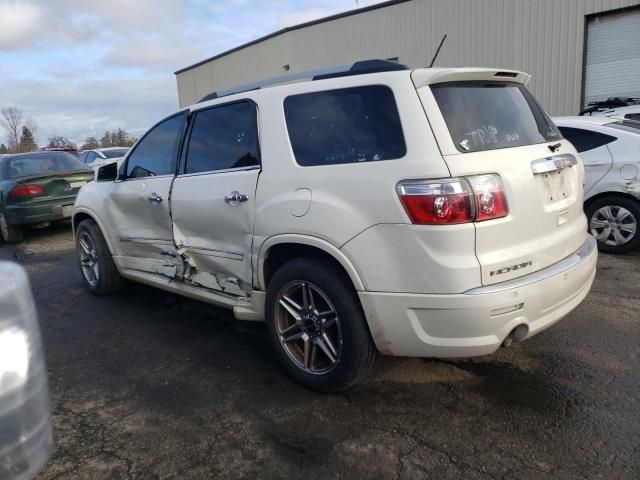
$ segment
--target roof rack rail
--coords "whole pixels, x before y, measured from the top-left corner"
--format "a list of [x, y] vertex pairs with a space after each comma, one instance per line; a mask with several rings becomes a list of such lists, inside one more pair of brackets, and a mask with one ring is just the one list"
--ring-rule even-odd
[[358, 61], [351, 64], [335, 66], [312, 71], [300, 72], [246, 84], [220, 91], [210, 93], [200, 99], [197, 103], [199, 103], [233, 94], [245, 92], [279, 84], [299, 80], [310, 79], [314, 81], [319, 80], [348, 76], [392, 71], [411, 70], [408, 66], [391, 60], [373, 59], [368, 60]]

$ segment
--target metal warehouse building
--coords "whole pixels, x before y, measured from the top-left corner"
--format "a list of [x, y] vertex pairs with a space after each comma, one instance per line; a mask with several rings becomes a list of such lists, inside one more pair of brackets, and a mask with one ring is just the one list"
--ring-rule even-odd
[[428, 66], [443, 36], [448, 35], [434, 66], [486, 66], [523, 70], [533, 75], [530, 88], [548, 111], [555, 115], [576, 114], [587, 101], [615, 96], [640, 96], [640, 0], [394, 0], [284, 29], [210, 58], [176, 72], [180, 105], [185, 106], [196, 102], [208, 93], [259, 80], [372, 58], [394, 59], [413, 67]]

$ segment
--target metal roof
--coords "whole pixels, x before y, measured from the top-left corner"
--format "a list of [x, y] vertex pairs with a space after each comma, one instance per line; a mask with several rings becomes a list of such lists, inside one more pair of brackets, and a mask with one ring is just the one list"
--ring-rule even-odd
[[284, 28], [262, 37], [203, 60], [189, 66], [180, 69], [174, 72], [176, 75], [240, 50], [288, 32], [297, 30], [338, 19], [351, 16], [386, 7], [407, 2], [413, 0], [388, 0], [388, 1], [361, 8], [356, 9], [315, 20], [289, 27]]

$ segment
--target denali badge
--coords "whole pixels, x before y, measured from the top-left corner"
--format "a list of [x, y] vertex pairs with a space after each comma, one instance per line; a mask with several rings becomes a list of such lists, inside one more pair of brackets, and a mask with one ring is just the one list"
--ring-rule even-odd
[[526, 261], [528, 262], [521, 263], [514, 265], [506, 267], [501, 268], [490, 272], [490, 276], [500, 275], [502, 274], [532, 266], [532, 261]]

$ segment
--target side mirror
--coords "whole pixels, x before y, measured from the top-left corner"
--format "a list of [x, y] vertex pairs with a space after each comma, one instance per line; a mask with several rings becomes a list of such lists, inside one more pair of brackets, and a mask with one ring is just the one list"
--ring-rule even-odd
[[0, 479], [29, 479], [35, 477], [49, 459], [52, 443], [50, 409], [46, 370], [36, 310], [26, 272], [19, 265], [9, 262], [0, 262], [0, 453]]
[[109, 164], [102, 166], [98, 168], [96, 176], [96, 180], [100, 182], [101, 181], [105, 182], [108, 181], [115, 181], [118, 176], [118, 168], [117, 161]]

